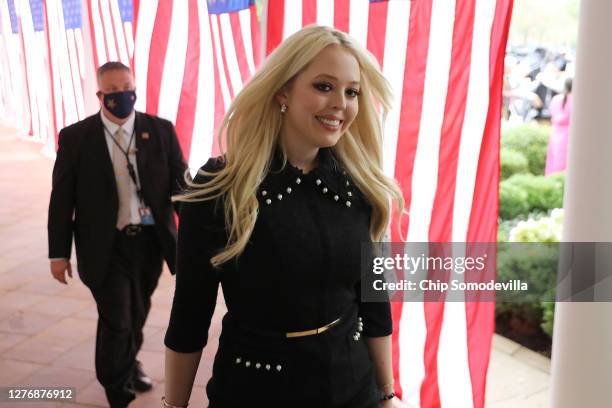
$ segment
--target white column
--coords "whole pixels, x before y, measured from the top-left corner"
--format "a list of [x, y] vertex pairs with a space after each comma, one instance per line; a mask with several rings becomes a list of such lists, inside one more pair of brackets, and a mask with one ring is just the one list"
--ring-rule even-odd
[[[564, 205], [565, 209], [564, 242], [612, 242], [612, 48], [609, 43], [612, 36], [612, 1], [602, 0], [581, 0], [577, 53], [576, 76], [574, 82], [573, 108], [570, 135], [568, 165]], [[552, 356], [551, 407], [560, 408], [591, 407], [612, 407], [612, 302], [582, 303], [561, 302], [556, 304]], [[612, 290], [605, 283], [595, 288], [596, 298], [612, 300]], [[605, 256], [596, 256], [596, 263], [609, 266], [610, 262]]]

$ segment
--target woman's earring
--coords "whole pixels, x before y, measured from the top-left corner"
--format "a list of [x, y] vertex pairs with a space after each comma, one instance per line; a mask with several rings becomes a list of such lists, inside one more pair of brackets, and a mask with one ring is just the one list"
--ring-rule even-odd
[[281, 104], [280, 112], [283, 113], [285, 113], [287, 110], [287, 105], [283, 103], [284, 104]]

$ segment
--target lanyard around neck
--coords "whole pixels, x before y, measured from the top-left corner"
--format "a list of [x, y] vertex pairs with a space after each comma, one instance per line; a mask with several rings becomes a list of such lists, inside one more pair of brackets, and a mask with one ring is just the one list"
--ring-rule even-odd
[[120, 150], [124, 155], [126, 159], [128, 172], [133, 182], [136, 187], [136, 191], [139, 199], [144, 204], [144, 198], [134, 167], [131, 162], [129, 158], [129, 150], [134, 138], [135, 132], [135, 127], [133, 130], [128, 143], [127, 149], [124, 149], [116, 138], [113, 135], [105, 125], [103, 125], [105, 131], [109, 136], [113, 142]]
[[[133, 141], [135, 133], [135, 129], [132, 131], [127, 148], [128, 149], [124, 149], [119, 142], [105, 125], [103, 125], [105, 131], [109, 136], [114, 143], [120, 150], [125, 156], [129, 164], [129, 150]], [[123, 131], [121, 127], [119, 128]]]

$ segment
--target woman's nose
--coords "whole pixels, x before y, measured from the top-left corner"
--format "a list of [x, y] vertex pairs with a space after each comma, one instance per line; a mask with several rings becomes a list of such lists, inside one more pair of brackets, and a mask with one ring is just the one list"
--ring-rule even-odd
[[346, 98], [343, 91], [342, 92], [338, 91], [340, 92], [334, 92], [332, 98], [332, 106], [337, 109], [344, 110], [346, 107]]

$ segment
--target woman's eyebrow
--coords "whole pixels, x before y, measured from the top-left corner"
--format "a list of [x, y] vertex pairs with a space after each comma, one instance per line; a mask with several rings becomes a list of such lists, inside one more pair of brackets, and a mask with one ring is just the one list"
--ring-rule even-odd
[[[338, 81], [338, 77], [337, 79], [335, 76], [327, 74], [321, 74], [316, 77], [316, 78], [321, 77], [325, 77], [334, 80]], [[354, 84], [359, 85], [359, 81], [351, 81], [350, 84]]]

